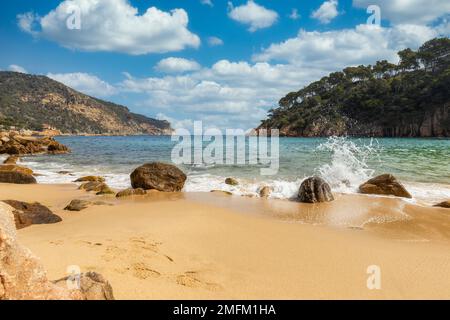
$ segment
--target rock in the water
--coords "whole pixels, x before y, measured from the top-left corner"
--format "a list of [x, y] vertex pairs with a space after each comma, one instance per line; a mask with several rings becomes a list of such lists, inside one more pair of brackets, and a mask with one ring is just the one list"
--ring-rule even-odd
[[84, 190], [89, 192], [93, 191], [95, 192], [99, 192], [107, 185], [105, 184], [106, 183], [93, 181], [94, 182], [87, 182], [82, 184], [79, 188], [80, 190]]
[[14, 208], [13, 212], [17, 229], [21, 229], [29, 226], [35, 224], [51, 224], [60, 222], [62, 220], [59, 216], [54, 214], [51, 210], [44, 206], [39, 203], [29, 203], [13, 200], [4, 200], [2, 201]]
[[19, 159], [19, 157], [17, 156], [10, 156], [2, 163], [7, 164], [16, 164]]
[[70, 202], [70, 204], [65, 207], [64, 210], [71, 211], [81, 211], [85, 209], [91, 205], [91, 202], [83, 200], [75, 199]]
[[182, 171], [175, 166], [163, 163], [154, 163], [145, 164], [134, 170], [130, 177], [132, 186], [134, 189], [141, 188], [145, 190], [155, 189], [159, 191], [168, 192], [178, 192], [182, 190], [187, 177]]
[[25, 167], [19, 166], [15, 164], [3, 164], [5, 165], [0, 165], [0, 171], [11, 171], [20, 172], [29, 175], [33, 175], [33, 170], [30, 169]]
[[300, 202], [309, 203], [327, 202], [335, 200], [334, 198], [329, 185], [326, 181], [319, 177], [310, 177], [303, 181], [301, 185], [299, 190], [298, 197]]
[[263, 187], [259, 190], [259, 194], [261, 198], [267, 198], [269, 197], [271, 192], [271, 188], [269, 186], [265, 186]]
[[435, 205], [434, 206], [434, 207], [449, 208], [450, 208], [450, 200], [446, 201], [444, 201]]
[[240, 184], [239, 183], [236, 179], [229, 177], [231, 178], [226, 178], [225, 183], [228, 185], [236, 186]]
[[29, 137], [23, 136], [10, 132], [8, 138], [2, 140], [3, 142], [0, 148], [0, 154], [20, 155], [25, 154], [43, 154], [41, 153], [58, 154], [67, 153], [71, 150], [50, 137], [45, 137], [41, 138], [35, 137]]
[[113, 290], [109, 283], [102, 275], [94, 272], [81, 273], [78, 277], [66, 277], [55, 281], [55, 284], [63, 287], [66, 286], [67, 282], [71, 283], [75, 283], [76, 286], [79, 286], [79, 290], [81, 291], [84, 300], [114, 300]]
[[393, 175], [389, 174], [383, 174], [371, 179], [359, 186], [359, 191], [364, 194], [390, 195], [399, 197], [412, 198], [411, 194], [404, 187]]
[[117, 198], [133, 196], [138, 196], [145, 195], [147, 194], [146, 190], [145, 190], [141, 188], [134, 189], [130, 188], [121, 191], [116, 194], [116, 196]]
[[77, 182], [105, 182], [105, 179], [103, 177], [97, 176], [85, 176], [87, 177], [82, 177], [74, 181]]
[[116, 194], [115, 191], [113, 191], [110, 187], [105, 184], [104, 184], [100, 190], [95, 194], [98, 195], [114, 195]]
[[12, 212], [12, 208], [4, 203], [0, 202], [0, 300], [76, 300], [99, 299], [109, 299], [113, 298], [111, 287], [105, 279], [99, 275], [89, 272], [81, 275], [79, 289], [70, 289], [61, 284], [57, 285], [47, 279], [45, 270], [39, 260], [26, 248], [21, 245], [17, 239], [17, 232], [14, 223], [14, 217]]
[[14, 171], [0, 171], [0, 183], [24, 184], [36, 184], [37, 182], [35, 178], [31, 175], [20, 172]]

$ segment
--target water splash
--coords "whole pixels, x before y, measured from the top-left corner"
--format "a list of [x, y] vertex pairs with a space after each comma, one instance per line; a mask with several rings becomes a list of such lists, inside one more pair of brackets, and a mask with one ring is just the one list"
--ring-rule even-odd
[[317, 151], [331, 152], [331, 162], [323, 165], [316, 169], [316, 173], [328, 181], [334, 191], [345, 192], [354, 192], [360, 184], [369, 179], [373, 176], [374, 170], [369, 168], [368, 161], [378, 156], [380, 147], [377, 141], [372, 138], [368, 144], [358, 144], [343, 137], [330, 137], [327, 141], [321, 144], [317, 147]]

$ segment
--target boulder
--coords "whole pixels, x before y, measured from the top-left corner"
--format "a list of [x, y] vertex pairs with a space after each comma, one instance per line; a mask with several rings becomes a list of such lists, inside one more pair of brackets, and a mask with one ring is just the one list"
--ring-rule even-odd
[[52, 154], [62, 154], [69, 153], [70, 151], [70, 149], [66, 146], [60, 143], [55, 140], [52, 140], [47, 146], [47, 153]]
[[21, 229], [29, 226], [35, 224], [51, 224], [60, 222], [63, 220], [59, 216], [54, 214], [51, 210], [39, 203], [29, 203], [13, 200], [3, 200], [3, 202], [9, 205], [14, 209], [13, 211], [16, 227], [17, 229]]
[[102, 188], [95, 194], [98, 195], [114, 195], [116, 194], [115, 191], [113, 191], [110, 187], [105, 184], [103, 184]]
[[75, 199], [70, 202], [70, 204], [65, 207], [64, 210], [71, 211], [81, 211], [85, 209], [91, 205], [91, 202], [83, 200]]
[[33, 175], [33, 170], [30, 169], [25, 167], [20, 166], [13, 164], [3, 164], [5, 165], [0, 165], [0, 171], [12, 171], [24, 173], [24, 174]]
[[263, 187], [259, 190], [259, 194], [261, 198], [267, 198], [269, 197], [271, 192], [271, 188], [269, 186], [265, 186]]
[[99, 192], [103, 189], [106, 184], [102, 182], [93, 181], [91, 182], [87, 182], [82, 184], [79, 188], [80, 190], [84, 190], [89, 192], [93, 191], [95, 192]]
[[105, 182], [105, 179], [103, 177], [97, 176], [88, 176], [79, 178], [74, 182]]
[[156, 162], [143, 165], [134, 170], [130, 177], [132, 186], [134, 189], [141, 188], [145, 190], [155, 189], [159, 191], [168, 192], [178, 192], [182, 190], [187, 177], [182, 171], [175, 166], [163, 163]]
[[450, 208], [450, 200], [446, 201], [444, 201], [435, 205], [434, 206], [434, 207], [449, 208]]
[[130, 188], [121, 191], [116, 194], [116, 196], [117, 198], [133, 196], [138, 196], [145, 195], [147, 194], [146, 190], [145, 190], [141, 188], [134, 189]]
[[411, 194], [404, 187], [393, 175], [389, 174], [383, 174], [371, 179], [359, 186], [360, 193], [367, 194], [387, 195], [391, 195], [399, 197], [412, 198]]
[[2, 163], [7, 164], [16, 164], [19, 159], [19, 157], [17, 156], [10, 156]]
[[0, 183], [24, 184], [36, 184], [37, 182], [35, 178], [31, 175], [20, 172], [14, 171], [0, 171]]
[[11, 207], [4, 203], [0, 202], [0, 300], [81, 300], [102, 298], [107, 299], [113, 298], [111, 287], [104, 278], [97, 274], [88, 273], [80, 275], [80, 284], [79, 289], [69, 289], [59, 283], [58, 285], [48, 280], [45, 270], [37, 257], [32, 254], [31, 251], [21, 245], [17, 239], [17, 232], [14, 223], [14, 218]]
[[54, 282], [57, 285], [62, 287], [67, 286], [67, 282], [71, 283], [75, 282], [81, 292], [83, 296], [83, 300], [114, 300], [113, 290], [110, 284], [102, 275], [95, 272], [86, 272], [88, 273], [83, 273], [76, 277], [71, 276], [60, 279]]
[[320, 177], [315, 176], [306, 179], [302, 183], [299, 190], [298, 196], [299, 202], [310, 203], [328, 202], [334, 200], [333, 193], [332, 195], [331, 189], [328, 183]]
[[240, 184], [239, 183], [236, 179], [229, 177], [231, 178], [226, 178], [225, 183], [228, 185], [236, 186]]

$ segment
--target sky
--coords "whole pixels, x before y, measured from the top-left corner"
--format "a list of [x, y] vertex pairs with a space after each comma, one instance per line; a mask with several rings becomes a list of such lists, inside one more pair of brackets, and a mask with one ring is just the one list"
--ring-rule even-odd
[[330, 73], [352, 65], [369, 64], [382, 59], [397, 62], [396, 52], [407, 47], [416, 49], [424, 42], [435, 37], [450, 35], [450, 0], [236, 0], [230, 1], [210, 0], [16, 0], [3, 2], [0, 14], [0, 69], [48, 76], [86, 94], [127, 106], [130, 110], [151, 117], [170, 121], [174, 128], [191, 128], [193, 121], [202, 120], [204, 126], [246, 130], [257, 126], [287, 93], [299, 90], [306, 85]]

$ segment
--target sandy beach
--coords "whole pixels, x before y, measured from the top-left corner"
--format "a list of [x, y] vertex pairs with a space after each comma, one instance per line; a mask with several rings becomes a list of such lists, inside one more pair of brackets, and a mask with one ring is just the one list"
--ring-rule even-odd
[[[338, 195], [335, 202], [317, 205], [301, 204], [285, 200], [265, 200], [226, 195], [221, 193], [154, 193], [144, 196], [118, 200], [113, 196], [98, 197], [77, 189], [76, 184], [54, 185], [18, 185], [0, 184], [0, 199], [12, 199], [31, 202], [40, 201], [63, 219], [60, 223], [45, 225], [34, 225], [18, 231], [19, 240], [41, 259], [51, 280], [67, 276], [67, 267], [77, 265], [83, 271], [96, 271], [104, 275], [112, 285], [116, 299], [432, 299], [450, 299], [450, 213], [448, 209], [421, 206], [394, 198], [351, 195]], [[93, 206], [80, 212], [71, 212], [62, 210], [72, 199], [92, 199], [104, 201], [112, 205]], [[367, 268], [372, 265], [379, 266], [381, 271], [381, 290], [367, 289]]]

